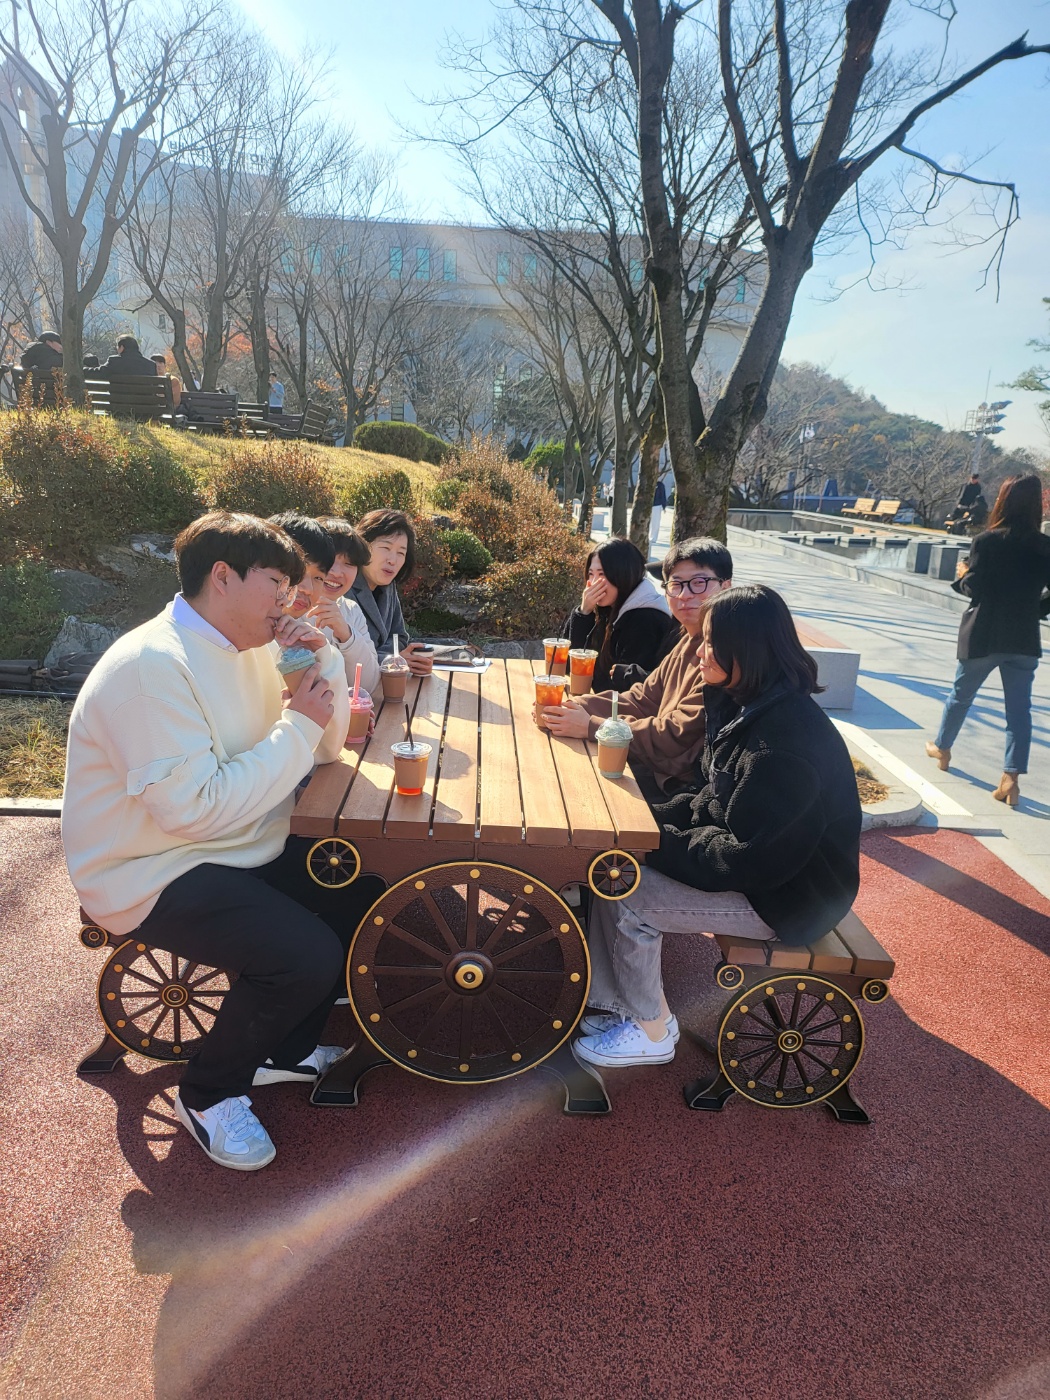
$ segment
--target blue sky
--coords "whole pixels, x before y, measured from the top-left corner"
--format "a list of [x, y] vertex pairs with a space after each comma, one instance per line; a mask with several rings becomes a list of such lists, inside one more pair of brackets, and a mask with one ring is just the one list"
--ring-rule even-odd
[[[907, 290], [875, 292], [862, 283], [829, 302], [829, 291], [855, 281], [867, 264], [861, 246], [819, 260], [799, 294], [784, 357], [814, 361], [877, 396], [891, 408], [960, 427], [966, 410], [982, 400], [990, 377], [990, 398], [1013, 397], [1000, 444], [1050, 449], [1035, 410], [1035, 397], [999, 388], [1037, 358], [1024, 342], [1035, 336], [1050, 336], [1050, 320], [1040, 298], [1050, 295], [1050, 80], [1050, 59], [1039, 57], [1004, 66], [928, 118], [919, 145], [946, 164], [954, 157], [979, 158], [976, 173], [1017, 182], [1022, 218], [1010, 235], [998, 302], [993, 288], [980, 290], [982, 251], [946, 247], [943, 232], [917, 231], [903, 251], [883, 251], [878, 272]], [[308, 46], [331, 47], [333, 106], [366, 142], [396, 152], [408, 214], [427, 219], [469, 219], [475, 212], [456, 189], [454, 162], [438, 149], [405, 143], [399, 125], [425, 125], [427, 111], [417, 100], [442, 88], [448, 80], [438, 61], [448, 32], [480, 40], [497, 13], [495, 0], [387, 0], [238, 0], [244, 12], [290, 55]], [[1050, 42], [1050, 0], [959, 0], [953, 47], [964, 63], [991, 52], [1028, 29], [1031, 42]], [[894, 6], [910, 14], [903, 0]]]

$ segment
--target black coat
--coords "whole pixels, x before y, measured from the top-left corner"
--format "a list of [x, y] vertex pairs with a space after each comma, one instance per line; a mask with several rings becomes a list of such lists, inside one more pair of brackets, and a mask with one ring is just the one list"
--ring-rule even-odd
[[959, 660], [983, 658], [994, 653], [1041, 656], [1039, 619], [1050, 614], [1050, 598], [1043, 595], [1050, 586], [1050, 537], [1037, 533], [1021, 533], [999, 528], [982, 533], [973, 540], [967, 573], [951, 586], [972, 601], [960, 624], [957, 654]]
[[30, 344], [23, 353], [20, 360], [20, 367], [28, 371], [32, 371], [39, 375], [41, 372], [51, 374], [54, 370], [63, 368], [63, 353], [55, 349], [52, 343], [45, 341], [38, 341]]
[[103, 365], [90, 373], [88, 377], [105, 378], [127, 376], [158, 376], [158, 365], [145, 357], [141, 353], [129, 352], [122, 354], [111, 355]]
[[631, 594], [609, 628], [609, 609], [598, 609], [589, 614], [574, 608], [566, 625], [566, 633], [573, 649], [588, 648], [599, 652], [591, 687], [595, 693], [608, 690], [624, 691], [647, 676], [671, 648], [664, 644], [669, 634], [674, 632], [676, 641], [680, 629], [667, 611], [655, 585], [647, 576]]
[[784, 943], [808, 944], [832, 929], [851, 907], [859, 887], [859, 841], [862, 816], [855, 775], [846, 745], [828, 717], [812, 698], [777, 686], [741, 711], [722, 688], [704, 687], [708, 734], [701, 764], [702, 788], [679, 794], [652, 809], [662, 829], [660, 848], [647, 856], [647, 863], [676, 880], [705, 891], [740, 891]]

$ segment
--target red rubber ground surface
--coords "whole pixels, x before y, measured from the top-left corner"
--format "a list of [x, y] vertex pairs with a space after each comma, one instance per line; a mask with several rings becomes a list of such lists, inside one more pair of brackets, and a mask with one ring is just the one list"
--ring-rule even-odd
[[[278, 1145], [278, 1161], [258, 1175], [240, 1175], [212, 1166], [174, 1122], [169, 1102], [176, 1073], [138, 1059], [104, 1079], [78, 1081], [74, 1064], [99, 1039], [91, 992], [101, 957], [76, 943], [76, 903], [62, 871], [57, 822], [0, 820], [3, 1224], [0, 1392], [9, 1397], [368, 1397], [457, 1400], [634, 1397], [842, 1400], [1043, 1400], [1050, 1395], [1050, 1252], [1047, 1247], [1050, 1074], [1047, 1028], [1050, 906], [971, 838], [953, 833], [868, 835], [859, 912], [900, 961], [891, 1001], [868, 1012], [868, 1044], [854, 1087], [875, 1121], [869, 1128], [838, 1125], [821, 1109], [779, 1113], [732, 1101], [720, 1116], [686, 1111], [680, 1086], [705, 1066], [701, 1052], [684, 1044], [674, 1065], [609, 1077], [616, 1112], [601, 1121], [563, 1118], [552, 1082], [539, 1074], [472, 1091], [381, 1069], [368, 1079], [359, 1109], [311, 1109], [298, 1085], [256, 1090], [255, 1103]], [[710, 963], [709, 944], [676, 939], [667, 951], [670, 1002], [681, 1010]]]

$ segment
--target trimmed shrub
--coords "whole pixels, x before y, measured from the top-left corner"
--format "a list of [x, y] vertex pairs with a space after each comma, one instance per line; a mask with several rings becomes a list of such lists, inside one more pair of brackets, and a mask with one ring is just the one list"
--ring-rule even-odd
[[209, 503], [213, 508], [248, 512], [264, 517], [290, 510], [311, 516], [331, 515], [335, 508], [335, 493], [330, 473], [322, 458], [307, 445], [297, 441], [268, 440], [260, 445], [256, 440], [232, 438], [223, 448], [219, 459], [210, 470]]
[[478, 537], [466, 529], [441, 530], [440, 535], [449, 553], [452, 574], [470, 577], [480, 577], [494, 561], [492, 555]]
[[415, 516], [413, 520], [417, 543], [416, 550], [416, 565], [413, 575], [406, 583], [398, 585], [400, 595], [408, 607], [417, 608], [428, 602], [451, 575], [451, 560], [443, 535], [428, 517]]
[[508, 563], [528, 556], [551, 531], [558, 535], [570, 533], [571, 527], [554, 494], [521, 465], [509, 461], [501, 445], [489, 440], [475, 442], [467, 449], [461, 449], [444, 470], [437, 492], [454, 482], [463, 482], [454, 511], [458, 522], [479, 537], [496, 561]]
[[197, 476], [165, 446], [134, 441], [129, 444], [127, 481], [131, 494], [132, 529], [144, 531], [177, 533], [207, 508]]
[[63, 618], [58, 591], [46, 565], [24, 561], [0, 568], [0, 657], [42, 659], [60, 630]]
[[564, 442], [560, 441], [535, 444], [525, 461], [526, 468], [543, 480], [548, 480], [552, 469], [560, 472], [564, 456]]
[[452, 453], [452, 447], [438, 436], [432, 433], [424, 432], [425, 440], [421, 460], [433, 465], [441, 465], [449, 459]]
[[415, 495], [412, 483], [406, 472], [400, 469], [392, 468], [367, 473], [352, 479], [342, 487], [338, 494], [338, 505], [341, 513], [345, 518], [355, 522], [372, 509], [395, 509], [411, 514], [415, 508]]
[[481, 620], [494, 635], [512, 638], [541, 638], [558, 630], [579, 598], [584, 566], [590, 544], [560, 527], [537, 542], [529, 554], [513, 562], [494, 565], [484, 577], [485, 598]]
[[129, 472], [127, 441], [113, 421], [97, 418], [88, 413], [64, 407], [55, 411], [35, 410], [25, 405], [8, 415], [0, 433], [0, 553], [6, 560], [35, 556], [70, 565], [91, 564], [98, 548], [130, 533], [137, 515], [133, 500], [134, 474]]
[[468, 482], [454, 476], [437, 482], [431, 493], [431, 498], [438, 509], [444, 511], [454, 511], [467, 488]]

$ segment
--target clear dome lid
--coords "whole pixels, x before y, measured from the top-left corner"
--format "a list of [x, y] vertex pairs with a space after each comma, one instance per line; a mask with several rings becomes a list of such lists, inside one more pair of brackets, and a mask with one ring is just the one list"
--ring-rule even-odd
[[632, 738], [632, 731], [630, 725], [623, 719], [609, 717], [603, 721], [597, 731], [596, 739], [605, 746], [622, 748], [629, 746]]
[[401, 655], [396, 656], [390, 654], [381, 664], [381, 671], [389, 673], [406, 672], [410, 670], [408, 664]]

